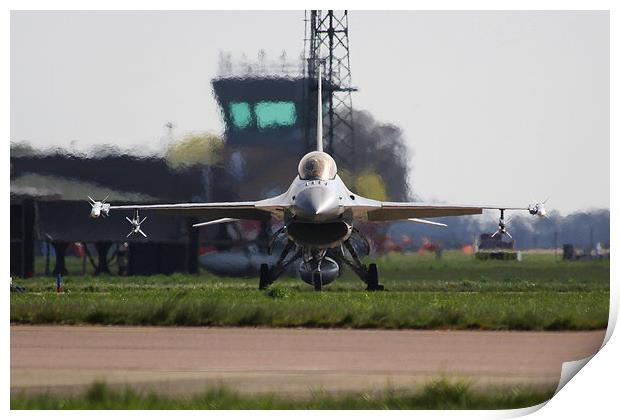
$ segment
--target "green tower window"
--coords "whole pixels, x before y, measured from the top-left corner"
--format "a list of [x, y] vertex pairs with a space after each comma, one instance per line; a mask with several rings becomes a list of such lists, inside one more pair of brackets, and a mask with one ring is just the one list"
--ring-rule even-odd
[[295, 104], [289, 101], [271, 102], [258, 102], [254, 107], [254, 111], [257, 119], [257, 124], [259, 128], [264, 128], [280, 126], [291, 126], [295, 124], [297, 117]]
[[246, 102], [233, 102], [229, 104], [230, 118], [233, 124], [237, 128], [242, 129], [246, 127], [251, 124], [252, 120], [250, 105]]

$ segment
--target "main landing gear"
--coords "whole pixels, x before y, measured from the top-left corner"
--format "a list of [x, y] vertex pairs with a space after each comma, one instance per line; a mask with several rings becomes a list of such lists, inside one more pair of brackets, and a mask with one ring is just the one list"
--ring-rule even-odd
[[288, 267], [293, 262], [301, 257], [302, 253], [301, 249], [296, 252], [292, 257], [287, 260], [286, 258], [291, 251], [296, 247], [294, 242], [288, 240], [275, 265], [271, 267], [267, 264], [261, 264], [260, 268], [259, 289], [263, 290], [270, 286]]
[[268, 264], [264, 263], [260, 265], [260, 267], [259, 290], [263, 290], [265, 289], [271, 284], [272, 280], [271, 281], [272, 276], [270, 274], [270, 270]]
[[[379, 279], [377, 265], [373, 263], [366, 265], [361, 262], [357, 252], [350, 240], [345, 241], [341, 247], [328, 250], [306, 250], [306, 254], [304, 254], [304, 248], [296, 246], [293, 241], [288, 240], [276, 263], [271, 267], [267, 264], [261, 264], [260, 268], [259, 289], [263, 290], [267, 288], [294, 262], [303, 257], [308, 259], [308, 251], [312, 254], [311, 260], [316, 262], [317, 266], [313, 268], [311, 283], [315, 291], [321, 291], [324, 284], [329, 283], [331, 278], [325, 282], [323, 277], [325, 273], [318, 269], [322, 261], [327, 257], [342, 267], [343, 263], [350, 267], [356, 274], [366, 285], [366, 291], [384, 291], [384, 286], [379, 283]], [[366, 242], [366, 247], [369, 252], [369, 247]], [[364, 240], [363, 236], [359, 236]], [[291, 253], [296, 250], [294, 254]]]
[[372, 291], [383, 291], [385, 286], [379, 284], [378, 273], [378, 269], [376, 263], [372, 263], [368, 265], [367, 278], [366, 277], [367, 290]]
[[350, 255], [353, 261], [347, 259], [343, 249], [342, 251], [343, 261], [356, 273], [361, 280], [365, 282], [367, 286], [366, 291], [384, 291], [384, 286], [379, 283], [378, 271], [376, 263], [372, 263], [367, 266], [362, 263], [354, 247], [348, 239], [343, 245]]

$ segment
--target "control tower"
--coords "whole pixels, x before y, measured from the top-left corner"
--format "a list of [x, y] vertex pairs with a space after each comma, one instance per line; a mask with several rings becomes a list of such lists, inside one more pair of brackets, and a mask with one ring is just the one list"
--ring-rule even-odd
[[[308, 101], [309, 84], [315, 82], [303, 77], [249, 75], [242, 77], [222, 77], [212, 81], [213, 90], [220, 108], [225, 126], [224, 138], [225, 142], [224, 171], [227, 178], [234, 181], [226, 191], [230, 193], [230, 197], [217, 197], [218, 200], [227, 199], [252, 200], [265, 198], [285, 191], [296, 174], [297, 165], [301, 157], [309, 151], [306, 135], [306, 128], [309, 122]], [[327, 88], [324, 94], [326, 100], [329, 91]]]

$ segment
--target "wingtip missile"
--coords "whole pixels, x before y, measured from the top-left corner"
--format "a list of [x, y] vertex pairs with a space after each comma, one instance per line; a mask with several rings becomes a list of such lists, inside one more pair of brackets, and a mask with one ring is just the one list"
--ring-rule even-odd
[[531, 215], [535, 215], [541, 217], [546, 217], [547, 211], [546, 213], [545, 205], [546, 201], [550, 198], [547, 198], [545, 201], [532, 204], [528, 205], [528, 210]]
[[100, 216], [104, 217], [108, 216], [110, 208], [110, 204], [106, 202], [108, 196], [102, 201], [95, 201], [92, 197], [88, 196], [87, 197], [91, 206], [90, 218], [99, 218]]

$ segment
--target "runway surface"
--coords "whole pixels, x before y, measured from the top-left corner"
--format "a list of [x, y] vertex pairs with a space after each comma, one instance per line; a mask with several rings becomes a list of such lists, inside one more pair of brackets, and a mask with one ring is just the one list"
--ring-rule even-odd
[[527, 384], [543, 387], [555, 387], [559, 380], [562, 362], [580, 359], [593, 354], [600, 348], [605, 332], [495, 332], [473, 331], [417, 331], [219, 328], [94, 327], [54, 326], [11, 326], [11, 392], [71, 392], [79, 390], [97, 380], [103, 380], [113, 385], [130, 384], [139, 389], [153, 389], [161, 392], [180, 393], [200, 392], [207, 387], [221, 384], [243, 392], [272, 392], [303, 393], [313, 390], [339, 391], [384, 390], [387, 385], [396, 388], [410, 387], [441, 376], [471, 379], [475, 386], [489, 384]]

